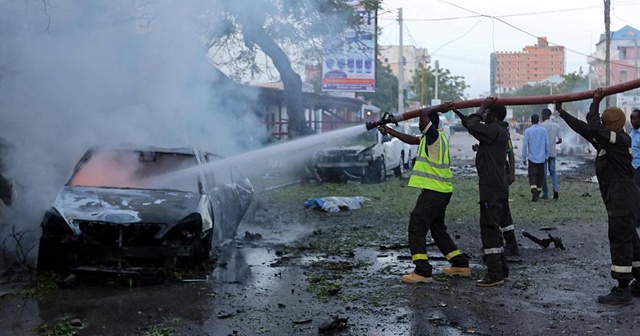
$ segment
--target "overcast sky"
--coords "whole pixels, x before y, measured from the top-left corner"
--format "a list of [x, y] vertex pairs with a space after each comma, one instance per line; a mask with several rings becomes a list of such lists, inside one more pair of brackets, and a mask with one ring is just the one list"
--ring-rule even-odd
[[[429, 49], [432, 63], [438, 59], [441, 68], [449, 68], [454, 75], [464, 76], [467, 84], [471, 86], [466, 92], [472, 99], [489, 91], [490, 54], [495, 51], [520, 51], [527, 45], [537, 44], [537, 36], [546, 37], [551, 44], [564, 46], [566, 54], [566, 72], [588, 71], [586, 57], [594, 51], [600, 35], [604, 33], [604, 0], [539, 0], [535, 1], [493, 0], [384, 0], [383, 9], [379, 14], [379, 27], [383, 29], [379, 45], [395, 45], [399, 44], [398, 8], [403, 8], [403, 44]], [[611, 32], [628, 25], [640, 30], [640, 0], [611, 0]]]

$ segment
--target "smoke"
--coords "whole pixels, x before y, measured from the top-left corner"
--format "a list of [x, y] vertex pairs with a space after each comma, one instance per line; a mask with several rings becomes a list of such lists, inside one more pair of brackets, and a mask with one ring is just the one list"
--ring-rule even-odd
[[[4, 209], [0, 234], [3, 240], [13, 226], [39, 234], [38, 226], [44, 212], [52, 203], [58, 190], [70, 175], [74, 165], [88, 148], [96, 144], [171, 147], [196, 147], [223, 155], [234, 154], [256, 146], [262, 136], [261, 121], [252, 112], [251, 105], [255, 97], [243, 97], [242, 103], [226, 99], [236, 88], [222, 87], [215, 68], [207, 60], [202, 38], [204, 30], [199, 19], [206, 1], [55, 0], [43, 1], [0, 1], [0, 135], [8, 147], [2, 154], [4, 174], [13, 181], [17, 195], [13, 205]], [[211, 29], [212, 18], [207, 18], [207, 29]]]

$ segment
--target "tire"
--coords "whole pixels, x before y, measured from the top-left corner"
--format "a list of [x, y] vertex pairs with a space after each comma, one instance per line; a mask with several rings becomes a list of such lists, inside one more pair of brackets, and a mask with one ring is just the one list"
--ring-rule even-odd
[[385, 162], [383, 157], [380, 157], [379, 160], [378, 167], [377, 182], [381, 183], [385, 181], [387, 177], [387, 171]]
[[400, 163], [397, 167], [393, 168], [393, 175], [395, 175], [397, 177], [401, 177], [404, 172], [404, 162], [400, 162]]
[[379, 157], [366, 168], [366, 172], [361, 181], [363, 183], [380, 183], [385, 181], [387, 172], [385, 163], [383, 157]]
[[413, 166], [414, 160], [412, 157], [411, 152], [409, 152], [408, 156], [407, 163], [404, 163], [404, 167], [405, 171], [409, 171], [411, 170]]

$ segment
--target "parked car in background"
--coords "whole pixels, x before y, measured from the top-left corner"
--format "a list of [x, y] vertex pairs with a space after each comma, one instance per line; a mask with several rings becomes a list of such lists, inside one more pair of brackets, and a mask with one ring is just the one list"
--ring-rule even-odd
[[457, 132], [467, 132], [467, 129], [459, 122], [450, 122], [449, 125], [450, 130], [450, 134], [454, 134]]
[[398, 139], [389, 135], [383, 135], [375, 129], [363, 133], [355, 138], [338, 142], [315, 152], [313, 158], [313, 165], [317, 177], [324, 182], [351, 181], [359, 181], [365, 183], [376, 183], [384, 181], [391, 173], [399, 177], [404, 171], [403, 158], [404, 143]]
[[218, 156], [192, 148], [168, 149], [151, 147], [147, 148], [118, 148], [96, 147], [88, 150], [75, 167], [72, 176], [59, 192], [53, 205], [44, 215], [37, 262], [37, 270], [64, 273], [79, 271], [124, 274], [169, 274], [178, 269], [199, 265], [211, 257], [217, 244], [236, 235], [236, 230], [252, 199], [253, 187], [249, 180], [234, 168], [228, 166], [222, 171], [207, 170], [208, 164], [222, 159]]

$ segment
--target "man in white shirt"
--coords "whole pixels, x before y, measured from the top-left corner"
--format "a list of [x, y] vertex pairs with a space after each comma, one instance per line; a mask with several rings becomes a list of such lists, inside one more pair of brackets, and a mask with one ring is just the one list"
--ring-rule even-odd
[[[634, 171], [634, 179], [637, 185], [640, 187], [640, 109], [634, 109], [630, 115], [630, 122], [632, 127], [629, 133], [632, 140], [632, 164]], [[636, 223], [636, 227], [640, 227], [640, 216], [637, 217]]]
[[558, 200], [559, 194], [558, 192], [559, 188], [556, 170], [556, 145], [562, 143], [562, 139], [560, 133], [560, 126], [550, 119], [551, 115], [551, 110], [545, 107], [541, 112], [542, 121], [540, 125], [547, 130], [549, 147], [548, 152], [549, 156], [546, 164], [542, 185], [542, 199], [548, 199], [548, 195], [547, 176], [546, 171], [548, 170], [550, 176], [551, 176], [553, 191], [553, 198]]

